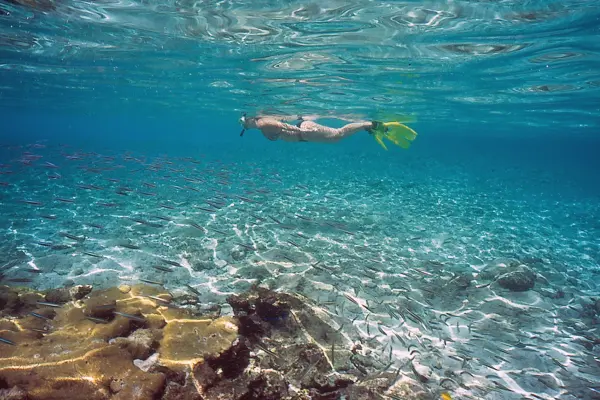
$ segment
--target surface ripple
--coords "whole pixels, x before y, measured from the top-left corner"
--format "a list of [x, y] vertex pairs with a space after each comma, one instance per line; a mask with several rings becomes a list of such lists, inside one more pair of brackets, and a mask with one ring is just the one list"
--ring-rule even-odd
[[[588, 1], [535, 1], [517, 2], [427, 1], [418, 3], [406, 1], [331, 0], [318, 2], [284, 1], [93, 1], [14, 0], [0, 4], [0, 76], [3, 106], [24, 107], [34, 101], [50, 109], [101, 108], [105, 103], [126, 100], [124, 107], [154, 106], [196, 114], [201, 108], [220, 111], [243, 110], [254, 113], [274, 109], [286, 114], [352, 115], [368, 119], [380, 103], [398, 113], [411, 114], [420, 120], [437, 121], [451, 116], [458, 122], [468, 122], [476, 115], [487, 122], [501, 122], [507, 114], [536, 127], [552, 123], [547, 118], [559, 110], [564, 117], [586, 126], [596, 126], [599, 112], [593, 105], [599, 95], [599, 47], [597, 35], [598, 8]], [[332, 78], [344, 83], [339, 87], [321, 85]]]

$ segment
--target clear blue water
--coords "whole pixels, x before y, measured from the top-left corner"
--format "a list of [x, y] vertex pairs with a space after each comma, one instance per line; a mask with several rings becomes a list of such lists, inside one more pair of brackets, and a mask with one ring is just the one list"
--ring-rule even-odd
[[[492, 391], [487, 367], [474, 361], [469, 369], [480, 381], [452, 389], [457, 398], [516, 399], [533, 393], [548, 399], [598, 398], [599, 345], [585, 350], [576, 338], [599, 337], [599, 317], [588, 308], [599, 296], [600, 236], [600, 7], [593, 1], [416, 2], [412, 1], [201, 1], [14, 1], [0, 3], [0, 174], [0, 259], [6, 279], [28, 277], [30, 286], [41, 289], [72, 283], [103, 287], [141, 279], [159, 280], [175, 292], [188, 283], [201, 290], [205, 302], [223, 303], [226, 295], [247, 289], [259, 277], [274, 289], [299, 292], [318, 302], [351, 303], [337, 293], [396, 306], [406, 286], [426, 317], [465, 309], [480, 317], [470, 320], [491, 343], [504, 328], [489, 325], [496, 314], [543, 354], [537, 359], [517, 356], [499, 364], [499, 380], [512, 391]], [[318, 115], [321, 123], [339, 127], [345, 120], [410, 118], [418, 136], [411, 148], [383, 150], [364, 131], [335, 145], [268, 141], [255, 130], [240, 138], [239, 114]], [[480, 270], [506, 259], [527, 260], [539, 277], [534, 290], [518, 294], [494, 287], [474, 289]], [[365, 320], [366, 310], [346, 326], [349, 337], [371, 336], [379, 323], [416, 343], [418, 334], [370, 303], [378, 320]], [[431, 344], [451, 353], [462, 348], [474, 355], [481, 344], [467, 342], [464, 329], [447, 332], [456, 342]], [[476, 279], [468, 294], [449, 289], [447, 284], [462, 273]], [[542, 385], [523, 370], [560, 378], [559, 386]], [[183, 265], [168, 274], [152, 268], [163, 258]], [[395, 346], [397, 366], [406, 366], [407, 349]], [[562, 353], [545, 349], [552, 347], [580, 355], [574, 364]], [[429, 387], [436, 391], [443, 372], [435, 371]], [[444, 366], [458, 370], [461, 364], [443, 357]], [[317, 260], [327, 264], [329, 273], [311, 267]], [[379, 337], [374, 353], [390, 342]], [[69, 240], [64, 233], [87, 238], [81, 242]], [[139, 245], [137, 251], [121, 247], [123, 243]], [[31, 267], [42, 269], [42, 275], [26, 272]], [[52, 249], [39, 243], [70, 246]], [[566, 298], [551, 297], [563, 289]], [[480, 362], [494, 362], [477, 353]], [[135, 222], [132, 217], [161, 226]], [[581, 372], [581, 359], [590, 370]]]

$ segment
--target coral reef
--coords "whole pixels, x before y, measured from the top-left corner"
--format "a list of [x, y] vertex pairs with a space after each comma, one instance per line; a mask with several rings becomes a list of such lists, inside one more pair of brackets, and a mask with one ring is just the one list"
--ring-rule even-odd
[[192, 366], [206, 355], [215, 356], [230, 346], [237, 336], [237, 327], [231, 318], [204, 319], [193, 315], [187, 310], [167, 307], [169, 295], [153, 287], [135, 286], [125, 293], [117, 288], [94, 292], [80, 300], [81, 290], [53, 290], [45, 294], [24, 291], [18, 292], [7, 287], [2, 288], [0, 305], [4, 305], [0, 322], [0, 336], [14, 344], [3, 343], [0, 359], [0, 388], [23, 394], [20, 398], [11, 393], [12, 398], [43, 399], [145, 399], [160, 398], [164, 392], [168, 374], [149, 368], [141, 370], [134, 361], [148, 358], [153, 352], [160, 351], [156, 365], [171, 368], [182, 365]]
[[[239, 400], [262, 399], [367, 399], [387, 391], [405, 393], [408, 383], [401, 384], [398, 376], [390, 372], [369, 371], [369, 360], [320, 315], [319, 311], [299, 296], [279, 293], [259, 288], [227, 299], [236, 315], [219, 317], [209, 316], [175, 305], [171, 294], [160, 288], [138, 285], [94, 291], [88, 286], [37, 293], [26, 289], [0, 288], [0, 372], [0, 399], [185, 399], [232, 399]], [[427, 398], [411, 395], [420, 392], [418, 388], [410, 388], [411, 398]]]
[[481, 272], [478, 277], [484, 281], [494, 281], [504, 288], [514, 292], [523, 292], [534, 288], [536, 279], [541, 279], [531, 267], [522, 263], [517, 260], [507, 259], [505, 260], [499, 259], [487, 265]]

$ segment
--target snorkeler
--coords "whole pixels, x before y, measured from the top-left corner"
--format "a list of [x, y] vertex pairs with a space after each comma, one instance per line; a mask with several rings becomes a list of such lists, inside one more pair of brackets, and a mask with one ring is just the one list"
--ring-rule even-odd
[[276, 118], [259, 116], [255, 117], [249, 117], [244, 113], [239, 121], [243, 128], [239, 136], [243, 136], [247, 129], [259, 129], [267, 139], [274, 141], [279, 139], [290, 142], [309, 142], [334, 143], [364, 130], [371, 134], [382, 147], [387, 150], [383, 141], [384, 137], [393, 143], [403, 148], [408, 148], [417, 135], [414, 130], [396, 121], [390, 122], [371, 121], [350, 123], [340, 128], [331, 128], [299, 117], [299, 122], [295, 125], [288, 124]]

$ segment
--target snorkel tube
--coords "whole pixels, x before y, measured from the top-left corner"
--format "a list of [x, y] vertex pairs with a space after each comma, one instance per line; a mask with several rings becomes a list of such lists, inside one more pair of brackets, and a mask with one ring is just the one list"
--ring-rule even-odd
[[239, 120], [240, 123], [243, 127], [242, 131], [241, 131], [239, 136], [242, 137], [243, 137], [244, 134], [246, 129], [245, 125], [246, 123], [246, 113], [243, 113]]

